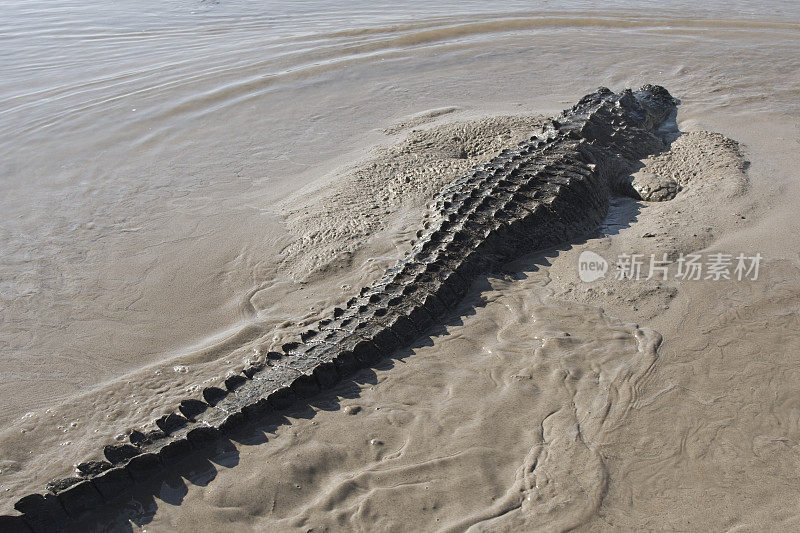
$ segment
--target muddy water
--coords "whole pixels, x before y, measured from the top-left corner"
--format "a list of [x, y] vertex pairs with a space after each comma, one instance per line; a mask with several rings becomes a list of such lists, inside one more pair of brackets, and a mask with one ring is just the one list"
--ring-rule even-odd
[[[309, 320], [350, 296], [354, 287], [380, 274], [406, 247], [421, 209], [420, 201], [374, 201], [381, 223], [357, 233], [365, 246], [336, 248], [329, 269], [315, 259], [299, 270], [284, 262], [313, 231], [297, 231], [299, 188], [337, 180], [356, 161], [370, 159], [369, 147], [390, 145], [432, 120], [445, 122], [499, 114], [534, 114], [557, 111], [600, 83], [615, 88], [647, 82], [662, 83], [683, 100], [679, 117], [683, 129], [715, 129], [746, 144], [754, 206], [745, 223], [719, 218], [733, 210], [721, 205], [693, 245], [767, 249], [783, 265], [779, 279], [792, 281], [798, 258], [791, 204], [796, 167], [800, 17], [792, 3], [774, 3], [767, 12], [755, 3], [658, 6], [605, 3], [601, 13], [587, 3], [550, 3], [537, 9], [509, 2], [486, 9], [474, 4], [335, 7], [313, 2], [262, 10], [241, 2], [132, 3], [44, 2], [7, 4], [1, 20], [3, 46], [0, 82], [0, 144], [3, 148], [0, 241], [0, 405], [0, 479], [6, 508], [18, 495], [64, 472], [61, 465], [87, 458], [87, 450], [147, 421], [252, 355], [253, 348], [280, 341], [298, 321]], [[576, 370], [583, 373], [586, 344], [608, 338], [618, 316], [665, 335], [664, 353], [677, 358], [692, 345], [703, 355], [709, 333], [693, 318], [728, 292], [712, 287], [698, 297], [654, 314], [652, 301], [637, 293], [649, 313], [637, 314], [640, 306], [584, 296], [590, 304], [609, 308], [609, 317], [593, 319], [595, 308], [553, 303], [519, 285], [503, 288], [500, 298], [522, 299], [517, 316], [503, 315], [495, 303], [476, 313], [474, 331], [459, 330], [481, 352], [520, 323], [519, 352], [504, 348], [500, 366], [472, 364], [473, 373], [499, 371], [495, 393], [484, 384], [484, 394], [497, 400], [507, 388], [505, 365], [523, 372], [539, 362], [523, 357], [545, 349], [533, 337], [546, 334], [530, 324], [535, 309], [562, 309], [557, 322], [592, 324], [578, 336]], [[443, 523], [457, 525], [456, 515], [488, 521], [515, 487], [529, 487], [522, 464], [541, 455], [546, 436], [514, 434], [513, 425], [535, 425], [542, 412], [529, 391], [507, 401], [536, 403], [530, 419], [518, 420], [493, 400], [466, 441], [480, 443], [484, 432], [509, 431], [497, 439], [508, 452], [486, 489], [500, 503], [450, 503]], [[652, 433], [677, 406], [667, 403], [656, 413], [642, 409], [625, 416], [626, 438], [609, 438], [601, 421], [587, 439], [616, 441], [616, 457], [630, 457], [636, 435]], [[791, 367], [791, 340], [780, 341], [778, 318], [753, 331], [764, 357], [783, 353], [787, 358], [775, 372]], [[609, 486], [626, 479], [629, 494], [646, 494], [648, 469], [622, 459], [611, 465]], [[327, 522], [313, 504], [320, 495], [301, 497], [269, 519]], [[622, 494], [610, 492], [618, 523], [652, 527]], [[709, 452], [697, 452], [687, 460], [680, 444], [675, 461], [686, 460], [678, 486], [703, 487], [696, 466]], [[454, 358], [464, 346], [446, 336], [419, 353]], [[753, 421], [768, 411], [791, 420], [792, 406], [753, 400]], [[417, 446], [411, 462], [433, 461], [452, 441]], [[690, 370], [691, 390], [711, 390], [721, 374]], [[714, 335], [744, 331], [735, 317], [723, 315]], [[792, 296], [765, 306], [775, 316], [791, 317]], [[608, 401], [607, 388], [581, 383], [593, 403]], [[755, 442], [771, 439], [743, 420], [737, 430]], [[604, 352], [611, 365], [597, 370], [612, 379], [618, 373], [610, 340]], [[549, 419], [562, 439], [576, 424], [558, 417]], [[769, 378], [767, 368], [742, 381], [742, 392]], [[429, 428], [414, 426], [394, 438], [418, 441]], [[427, 400], [441, 402], [435, 391], [457, 381], [451, 367]], [[590, 510], [551, 512], [554, 526]], [[239, 467], [227, 484], [221, 477], [207, 489], [231, 492]], [[470, 466], [486, 460], [468, 444]], [[454, 414], [442, 433], [467, 422]], [[646, 356], [638, 349], [623, 352], [631, 362]], [[634, 223], [629, 246], [643, 242]], [[220, 504], [203, 516], [222, 520]], [[638, 329], [625, 326], [631, 348]], [[732, 454], [726, 466], [753, 456]], [[651, 393], [673, 383], [667, 374]], [[686, 229], [675, 225], [662, 232], [682, 234]], [[589, 467], [584, 484], [596, 488]], [[793, 437], [773, 437], [791, 448]], [[262, 505], [240, 500], [229, 507]], [[721, 411], [734, 416], [736, 401]], [[535, 386], [556, 391], [546, 379]], [[677, 308], [688, 314], [681, 328]], [[388, 381], [406, 364], [385, 373]], [[556, 288], [560, 301], [571, 291]], [[685, 489], [686, 506], [696, 501]], [[574, 263], [564, 260], [564, 277]], [[712, 428], [701, 416], [696, 425]]]

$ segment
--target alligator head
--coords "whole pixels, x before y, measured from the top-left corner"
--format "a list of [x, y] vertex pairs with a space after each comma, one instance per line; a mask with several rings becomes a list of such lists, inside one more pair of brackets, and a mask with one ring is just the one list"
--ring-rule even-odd
[[639, 105], [645, 112], [648, 117], [648, 122], [656, 129], [667, 120], [674, 111], [679, 102], [662, 86], [648, 84], [641, 87], [641, 89], [632, 93]]

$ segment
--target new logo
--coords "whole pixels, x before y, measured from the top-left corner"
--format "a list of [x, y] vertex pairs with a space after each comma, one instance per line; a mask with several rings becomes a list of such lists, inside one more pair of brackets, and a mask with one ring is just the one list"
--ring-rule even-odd
[[603, 257], [594, 252], [586, 250], [581, 253], [578, 260], [578, 268], [579, 278], [584, 282], [592, 282], [604, 277], [608, 270], [608, 263]]

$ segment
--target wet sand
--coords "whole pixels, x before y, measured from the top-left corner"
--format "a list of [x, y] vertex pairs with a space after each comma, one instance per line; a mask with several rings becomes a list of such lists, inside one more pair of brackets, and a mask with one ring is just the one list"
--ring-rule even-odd
[[[213, 470], [208, 464], [160, 486], [155, 499], [130, 497], [123, 513], [93, 524], [162, 531], [225, 527], [234, 530], [401, 529], [586, 530], [790, 530], [797, 527], [792, 497], [798, 489], [796, 398], [798, 275], [797, 178], [797, 43], [791, 18], [763, 20], [766, 15], [689, 22], [672, 12], [645, 21], [619, 9], [601, 23], [573, 14], [561, 26], [524, 15], [508, 33], [485, 27], [453, 28], [441, 20], [428, 26], [374, 27], [377, 43], [349, 43], [371, 57], [338, 56], [347, 66], [282, 77], [283, 91], [245, 81], [265, 69], [254, 55], [243, 59], [231, 92], [194, 100], [225, 78], [213, 64], [182, 108], [175, 92], [155, 92], [134, 105], [142, 118], [125, 119], [133, 106], [65, 114], [44, 129], [32, 126], [52, 114], [15, 115], [19, 129], [4, 121], [4, 148], [20, 148], [4, 165], [12, 212], [3, 225], [3, 399], [0, 470], [5, 512], [15, 500], [134, 428], [141, 427], [257, 353], [276, 345], [377, 277], [409, 247], [431, 192], [481, 158], [525, 135], [542, 114], [554, 113], [594, 87], [661, 83], [682, 100], [677, 122], [683, 133], [668, 153], [644, 164], [655, 174], [672, 176], [685, 187], [674, 200], [658, 203], [617, 201], [605, 235], [507, 265], [509, 274], [476, 283], [460, 317], [422, 342], [319, 404], [220, 452]], [[612, 258], [622, 253], [760, 253], [765, 257], [759, 281], [579, 281], [576, 262], [584, 249]], [[102, 135], [72, 142], [66, 134], [85, 132], [103, 112], [111, 114]], [[314, 36], [329, 43], [364, 38], [318, 31]], [[75, 88], [65, 101], [79, 109], [83, 92]], [[30, 155], [57, 145], [51, 162]], [[46, 191], [26, 204], [30, 184]], [[284, 58], [273, 68], [297, 67]]]
[[[753, 236], [791, 213], [787, 186], [780, 193], [756, 179], [763, 162], [750, 148], [688, 121], [668, 152], [643, 161], [643, 171], [678, 180], [683, 189], [670, 201], [646, 202], [617, 198], [602, 235], [507, 264], [507, 274], [478, 280], [455, 318], [431, 332], [431, 337], [293, 412], [280, 425], [266, 423], [237, 435], [206, 464], [190, 464], [152, 490], [156, 499], [140, 493], [125, 512], [104, 517], [100, 524], [138, 524], [148, 531], [192, 530], [212, 525], [237, 531], [282, 530], [405, 530], [410, 526], [424, 530], [634, 530], [753, 530], [794, 528], [791, 500], [799, 477], [793, 474], [793, 404], [796, 360], [797, 258], [782, 254], [783, 243]], [[667, 281], [602, 279], [588, 284], [578, 278], [578, 256], [588, 249], [610, 259], [622, 253], [665, 254], [673, 260], [683, 253], [726, 251], [765, 255], [758, 280], [674, 280], [674, 262]], [[472, 129], [485, 139], [486, 128], [537, 120], [499, 117], [465, 124], [449, 120], [376, 153], [384, 165], [402, 167], [407, 148], [423, 141], [423, 153], [454, 153], [451, 131]], [[345, 172], [338, 186], [328, 184], [323, 195], [333, 223], [352, 201], [350, 180], [372, 179], [371, 186], [383, 191], [396, 176], [375, 171], [370, 158]], [[328, 257], [336, 269], [347, 270], [332, 252]], [[447, 138], [447, 151], [432, 141]], [[442, 158], [436, 167], [446, 169], [451, 161]]]

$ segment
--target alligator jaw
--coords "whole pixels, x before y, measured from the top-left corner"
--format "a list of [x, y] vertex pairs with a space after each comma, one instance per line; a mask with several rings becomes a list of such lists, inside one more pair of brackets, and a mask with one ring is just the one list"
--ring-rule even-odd
[[0, 517], [3, 530], [55, 530], [117, 496], [135, 484], [158, 474], [163, 469], [251, 418], [278, 411], [331, 386], [361, 368], [368, 367], [408, 345], [445, 317], [455, 312], [475, 277], [521, 255], [570, 241], [597, 229], [607, 212], [610, 192], [636, 160], [665, 149], [656, 131], [675, 110], [677, 101], [661, 86], [646, 85], [639, 90], [615, 93], [602, 86], [545, 126], [542, 131], [453, 182], [434, 198], [434, 212], [418, 233], [419, 239], [411, 252], [379, 280], [351, 300], [345, 309], [335, 309], [333, 319], [324, 321], [264, 360], [225, 380], [224, 387], [205, 388], [202, 397], [184, 400], [176, 412], [157, 421], [159, 430], [148, 433], [132, 432], [129, 444], [108, 445], [103, 449], [108, 462], [87, 462], [77, 466], [83, 477], [59, 479], [48, 486], [52, 494], [26, 496], [14, 505], [24, 515]]

